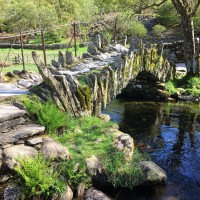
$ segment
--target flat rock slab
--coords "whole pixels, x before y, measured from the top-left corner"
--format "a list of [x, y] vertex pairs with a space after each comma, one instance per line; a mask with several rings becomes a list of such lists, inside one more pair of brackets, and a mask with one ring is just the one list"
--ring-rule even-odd
[[0, 122], [0, 133], [3, 132], [5, 132], [5, 128], [6, 129], [19, 125], [24, 123], [25, 121], [26, 120], [22, 117], [18, 117], [18, 118], [13, 119], [2, 122]]
[[27, 94], [30, 92], [26, 89], [22, 89], [18, 88], [15, 84], [0, 84], [0, 96], [9, 96], [20, 95]]
[[42, 132], [45, 130], [45, 127], [44, 127], [40, 125], [34, 124], [31, 124], [27, 125], [22, 125], [17, 128], [17, 129], [7, 133], [1, 134], [0, 135], [0, 146], [4, 146], [15, 143], [16, 142], [20, 140], [20, 139], [27, 138]]
[[19, 117], [23, 116], [26, 112], [25, 110], [21, 110], [18, 108], [14, 106], [10, 105], [0, 105], [0, 122], [8, 121], [8, 120]]

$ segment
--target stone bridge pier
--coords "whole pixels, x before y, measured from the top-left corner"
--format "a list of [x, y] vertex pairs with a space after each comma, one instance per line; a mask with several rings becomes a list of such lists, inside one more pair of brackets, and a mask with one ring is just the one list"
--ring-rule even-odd
[[43, 78], [44, 82], [32, 91], [38, 94], [41, 99], [45, 100], [52, 99], [59, 107], [75, 116], [89, 115], [93, 115], [97, 116], [101, 114], [101, 112], [106, 106], [106, 105], [126, 88], [130, 81], [134, 81], [140, 72], [145, 72], [150, 74], [157, 78], [158, 81], [165, 82], [170, 78], [172, 72], [172, 68], [167, 60], [163, 56], [159, 48], [146, 48], [141, 45], [137, 51], [137, 53], [131, 52], [123, 46], [117, 44], [114, 46], [109, 45], [109, 52], [101, 53], [97, 56], [88, 58], [70, 68], [64, 68], [46, 67], [41, 61], [35, 52], [33, 52], [33, 58]]

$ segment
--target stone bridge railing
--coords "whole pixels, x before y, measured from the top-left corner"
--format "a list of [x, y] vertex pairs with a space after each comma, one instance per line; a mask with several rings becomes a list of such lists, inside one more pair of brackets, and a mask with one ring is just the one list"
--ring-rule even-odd
[[153, 48], [147, 49], [142, 46], [137, 50], [137, 53], [130, 52], [125, 48], [117, 45], [112, 47], [112, 52], [98, 55], [100, 56], [98, 57], [87, 59], [70, 69], [65, 69], [47, 68], [40, 60], [40, 59], [34, 51], [33, 54], [33, 58], [43, 78], [44, 82], [38, 87], [33, 90], [43, 99], [46, 100], [50, 97], [54, 100], [59, 107], [75, 116], [90, 115], [98, 116], [108, 103], [118, 95], [128, 85], [129, 81], [134, 80], [140, 71], [147, 71], [156, 76], [159, 80], [163, 82], [169, 79], [172, 71], [169, 62], [162, 57], [162, 49], [160, 50]]

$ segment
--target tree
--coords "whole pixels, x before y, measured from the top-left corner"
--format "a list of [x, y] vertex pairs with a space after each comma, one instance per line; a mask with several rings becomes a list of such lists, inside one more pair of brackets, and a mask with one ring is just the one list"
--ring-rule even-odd
[[193, 19], [196, 13], [198, 8], [200, 5], [200, 0], [172, 0], [172, 2], [177, 11], [181, 16], [181, 22], [183, 31], [184, 39], [184, 51], [185, 49], [184, 55], [187, 68], [188, 72], [189, 73], [193, 74], [197, 73], [198, 70], [195, 69], [195, 53], [196, 55], [195, 48], [195, 43], [194, 30], [194, 26]]
[[[193, 74], [198, 73], [199, 70], [195, 69], [196, 62], [195, 61], [195, 54], [196, 56], [195, 47], [194, 26], [193, 20], [196, 13], [200, 5], [200, 0], [171, 0], [172, 3], [175, 8], [180, 15], [181, 17], [181, 22], [184, 38], [184, 55], [188, 73]], [[162, 5], [167, 2], [169, 1], [167, 0], [159, 0], [161, 1], [155, 0], [148, 0], [143, 6], [142, 10], [149, 8], [157, 7]], [[125, 6], [127, 2], [131, 3], [129, 5], [129, 9], [134, 9], [134, 5], [138, 5], [136, 4], [141, 1], [138, 0], [120, 0], [123, 1]]]

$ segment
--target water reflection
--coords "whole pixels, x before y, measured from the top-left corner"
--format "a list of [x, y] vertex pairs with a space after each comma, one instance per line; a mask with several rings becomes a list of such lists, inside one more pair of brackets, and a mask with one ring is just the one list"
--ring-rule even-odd
[[[185, 104], [170, 104], [146, 102], [124, 102], [120, 100], [114, 100], [108, 107], [105, 112], [111, 115], [111, 120], [118, 122], [122, 131], [128, 133], [134, 137], [136, 145], [139, 147], [151, 147], [149, 148], [142, 148], [142, 150], [148, 150], [153, 160], [165, 170], [168, 176], [168, 182], [166, 187], [160, 186], [135, 191], [135, 190], [127, 192], [122, 192], [118, 199], [124, 200], [133, 199], [182, 199], [195, 200], [200, 199], [200, 121], [200, 110], [199, 105]], [[134, 196], [136, 198], [131, 198], [130, 196]]]

